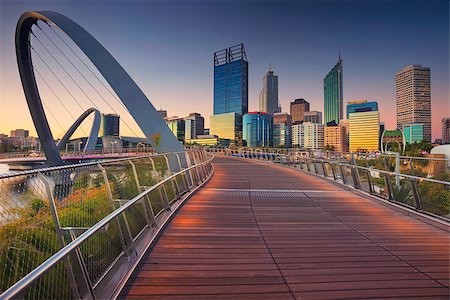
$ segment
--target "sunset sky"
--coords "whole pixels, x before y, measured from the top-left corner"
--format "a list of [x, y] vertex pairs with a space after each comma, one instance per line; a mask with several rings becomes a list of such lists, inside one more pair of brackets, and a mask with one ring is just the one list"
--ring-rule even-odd
[[[0, 71], [0, 133], [7, 133], [16, 128], [30, 129], [31, 135], [35, 132], [24, 96], [17, 68], [14, 44], [15, 26], [21, 13], [32, 10], [53, 10], [68, 16], [90, 32], [117, 60], [137, 83], [157, 109], [166, 109], [169, 115], [187, 116], [191, 111], [203, 114], [208, 127], [213, 105], [213, 52], [243, 42], [249, 63], [249, 110], [258, 110], [258, 96], [262, 86], [262, 79], [271, 64], [274, 71], [279, 77], [279, 96], [283, 110], [288, 112], [290, 102], [297, 98], [304, 98], [311, 103], [311, 110], [323, 111], [323, 78], [337, 61], [339, 47], [343, 58], [344, 86], [344, 102], [359, 99], [378, 101], [382, 120], [390, 130], [395, 128], [395, 74], [407, 65], [418, 64], [431, 68], [432, 96], [433, 140], [441, 136], [441, 119], [450, 115], [449, 86], [449, 2], [445, 0], [374, 0], [334, 1], [330, 0], [308, 1], [212, 1], [193, 0], [145, 1], [0, 1], [1, 64]], [[43, 86], [42, 97], [54, 117], [48, 117], [56, 136], [74, 121]], [[64, 97], [76, 117], [81, 114], [82, 109], [73, 105], [71, 99]], [[118, 106], [114, 104], [133, 129], [135, 125]], [[133, 135], [128, 128], [122, 126], [122, 135]], [[90, 104], [86, 100], [81, 106], [88, 108]], [[110, 112], [107, 107], [102, 107], [102, 112]], [[44, 76], [52, 77], [43, 70]]]

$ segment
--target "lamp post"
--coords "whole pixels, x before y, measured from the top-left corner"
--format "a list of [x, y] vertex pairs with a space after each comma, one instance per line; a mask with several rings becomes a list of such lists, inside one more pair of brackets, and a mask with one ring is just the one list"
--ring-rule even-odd
[[112, 149], [112, 154], [114, 154], [114, 145], [119, 141], [110, 141], [110, 142]]

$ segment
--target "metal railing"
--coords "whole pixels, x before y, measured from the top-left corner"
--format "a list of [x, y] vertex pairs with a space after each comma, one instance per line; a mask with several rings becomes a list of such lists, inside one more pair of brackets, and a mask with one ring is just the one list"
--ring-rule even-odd
[[[210, 152], [223, 155], [243, 158], [263, 160], [288, 166], [321, 176], [350, 187], [361, 190], [384, 199], [413, 209], [438, 219], [450, 222], [450, 173], [444, 168], [434, 176], [413, 173], [415, 168], [411, 168], [412, 172], [391, 171], [387, 163], [385, 168], [380, 168], [378, 164], [373, 166], [370, 160], [363, 159], [355, 154], [348, 157], [337, 156], [332, 158], [317, 158], [304, 153], [295, 152], [286, 154], [282, 154], [259, 151], [241, 151], [229, 149], [205, 149]], [[415, 157], [394, 157], [390, 159], [405, 159], [412, 161]], [[441, 158], [437, 161], [446, 161]], [[420, 156], [422, 160], [427, 159]], [[429, 160], [433, 162], [437, 160]]]
[[[213, 172], [211, 161], [213, 156], [201, 150], [104, 161], [100, 163], [89, 163], [28, 171], [12, 175], [0, 176], [0, 269], [1, 299], [20, 298], [42, 299], [97, 298], [108, 298], [117, 293], [147, 248], [177, 207], [181, 204], [179, 200], [191, 193], [210, 178]], [[175, 161], [176, 170], [172, 170]]]

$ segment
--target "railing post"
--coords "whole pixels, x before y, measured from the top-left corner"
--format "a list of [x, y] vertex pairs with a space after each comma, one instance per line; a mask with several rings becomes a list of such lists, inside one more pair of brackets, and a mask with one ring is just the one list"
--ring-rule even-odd
[[419, 191], [417, 186], [417, 182], [415, 179], [411, 179], [408, 181], [410, 181], [412, 189], [412, 193], [415, 203], [416, 210], [423, 210], [423, 206], [422, 205]]
[[336, 181], [337, 179], [335, 171], [335, 166], [333, 162], [330, 162], [330, 167], [332, 172], [333, 180]]
[[[146, 221], [148, 225], [151, 225], [155, 223], [154, 213], [149, 200], [148, 195], [146, 195], [146, 197], [150, 205], [150, 210], [151, 214], [149, 214], [149, 213], [146, 206], [144, 201], [141, 202], [144, 212]], [[139, 179], [135, 165], [132, 161], [131, 159], [129, 160], [128, 160], [132, 167], [132, 172], [133, 170], [134, 177], [138, 192], [139, 193], [143, 192], [142, 188], [140, 184]]]
[[325, 163], [322, 159], [322, 163], [321, 161], [323, 171], [324, 177], [327, 177], [328, 173], [326, 169]]
[[370, 170], [366, 170], [367, 172], [367, 177], [368, 181], [369, 191], [370, 194], [374, 194], [374, 191], [372, 181], [371, 174]]
[[[68, 256], [64, 261], [64, 263], [68, 277], [70, 286], [74, 296], [78, 298], [95, 299], [95, 294], [93, 290], [92, 284], [90, 281], [84, 261], [78, 248], [71, 256], [69, 260]], [[37, 173], [38, 177], [43, 182], [51, 210], [52, 216], [54, 220], [55, 228], [59, 243], [62, 249], [66, 244], [64, 234], [61, 227], [55, 204], [52, 188], [47, 178], [40, 172]]]
[[348, 184], [347, 177], [346, 178], [346, 173], [342, 164], [339, 164], [339, 169], [340, 167], [342, 179], [344, 184]]
[[389, 175], [388, 173], [384, 173], [386, 188], [387, 188], [388, 200], [392, 201], [395, 200], [393, 196], [392, 187], [390, 180]]
[[356, 159], [355, 161], [354, 153], [351, 153], [351, 161], [354, 167], [354, 176], [355, 188], [359, 188], [361, 187], [361, 183], [358, 169], [357, 168]]

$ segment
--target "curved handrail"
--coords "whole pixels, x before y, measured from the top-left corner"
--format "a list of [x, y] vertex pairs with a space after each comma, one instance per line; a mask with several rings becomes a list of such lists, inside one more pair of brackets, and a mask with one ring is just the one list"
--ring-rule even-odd
[[48, 272], [56, 265], [78, 248], [86, 241], [112, 221], [119, 216], [144, 197], [162, 185], [168, 182], [176, 177], [188, 171], [210, 163], [214, 157], [214, 155], [210, 155], [212, 156], [205, 161], [184, 169], [178, 172], [173, 174], [142, 192], [108, 215], [83, 233], [74, 240], [61, 249], [24, 277], [18, 281], [1, 294], [0, 295], [0, 299], [11, 299], [19, 295], [34, 282], [43, 276]]

